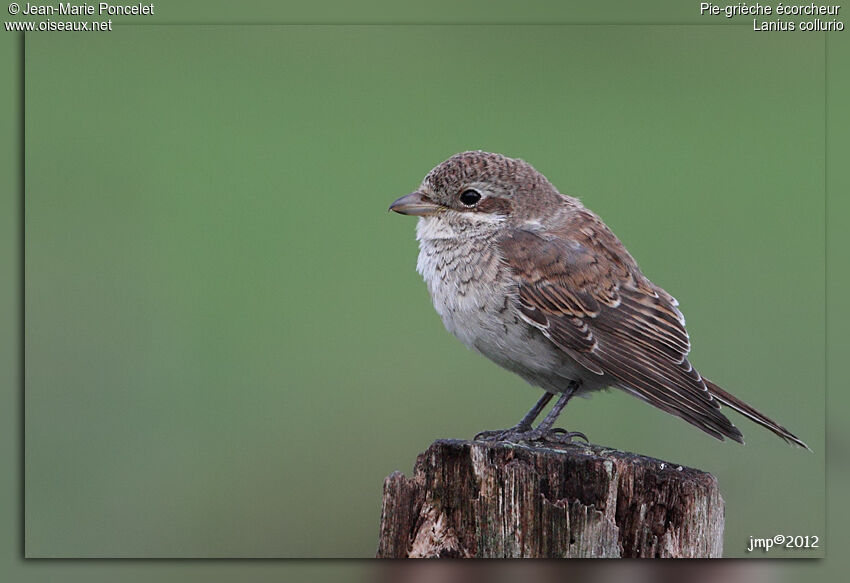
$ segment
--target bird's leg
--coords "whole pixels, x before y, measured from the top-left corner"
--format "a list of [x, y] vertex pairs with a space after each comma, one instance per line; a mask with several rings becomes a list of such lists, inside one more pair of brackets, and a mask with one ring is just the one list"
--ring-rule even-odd
[[582, 432], [569, 432], [563, 429], [552, 429], [552, 427], [567, 403], [575, 393], [580, 385], [579, 381], [573, 381], [565, 392], [561, 394], [553, 407], [536, 429], [531, 431], [523, 438], [530, 441], [541, 440], [550, 440], [565, 443], [571, 442], [573, 437], [579, 437], [589, 442], [588, 438]]
[[545, 407], [550, 401], [554, 395], [546, 391], [543, 396], [538, 401], [517, 424], [513, 429], [520, 431], [525, 431], [532, 428], [532, 424], [537, 418]]
[[570, 385], [559, 397], [555, 404], [537, 428], [532, 429], [530, 425], [551, 398], [550, 394], [545, 395], [515, 428], [501, 432], [485, 432], [476, 437], [476, 439], [510, 441], [514, 442], [523, 441], [547, 441], [563, 443], [570, 443], [574, 437], [579, 437], [589, 442], [587, 436], [580, 432], [571, 432], [561, 429], [552, 427], [569, 400], [576, 392], [580, 385], [580, 381], [571, 381]]
[[532, 430], [532, 424], [552, 398], [553, 394], [546, 391], [544, 394], [526, 415], [513, 427], [508, 429], [484, 431], [477, 434], [474, 439], [477, 440], [489, 441], [512, 440], [517, 436], [521, 436]]
[[553, 394], [546, 392], [530, 411], [512, 428], [504, 430], [486, 431], [480, 433], [475, 436], [475, 440], [494, 441], [551, 441], [563, 443], [570, 443], [575, 436], [589, 441], [585, 434], [578, 432], [571, 432], [558, 428], [553, 429], [553, 425], [565, 407], [567, 403], [580, 387], [580, 381], [571, 381], [566, 390], [561, 394], [553, 407], [537, 427], [532, 429], [532, 424], [552, 398]]

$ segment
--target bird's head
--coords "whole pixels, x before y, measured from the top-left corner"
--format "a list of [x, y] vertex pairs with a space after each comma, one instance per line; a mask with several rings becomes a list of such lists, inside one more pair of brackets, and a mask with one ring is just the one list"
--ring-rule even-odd
[[454, 155], [429, 172], [417, 190], [394, 201], [388, 209], [399, 213], [421, 217], [420, 224], [430, 226], [431, 230], [446, 237], [482, 234], [495, 231], [507, 225], [541, 219], [556, 204], [565, 200], [544, 176], [523, 160], [510, 158], [499, 154], [477, 151], [470, 151]]

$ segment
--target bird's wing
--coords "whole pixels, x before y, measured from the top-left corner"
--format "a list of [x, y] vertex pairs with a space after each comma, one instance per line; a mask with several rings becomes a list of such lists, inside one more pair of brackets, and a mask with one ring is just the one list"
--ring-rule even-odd
[[502, 257], [518, 284], [517, 308], [524, 319], [538, 329], [558, 347], [593, 373], [612, 376], [618, 386], [657, 407], [682, 418], [720, 440], [725, 436], [742, 442], [742, 434], [719, 410], [719, 402], [712, 397], [700, 375], [687, 360], [690, 345], [683, 318], [674, 298], [644, 277], [622, 244], [595, 215], [582, 209], [578, 224], [566, 224], [556, 231], [536, 232], [520, 229], [511, 230], [499, 243]]

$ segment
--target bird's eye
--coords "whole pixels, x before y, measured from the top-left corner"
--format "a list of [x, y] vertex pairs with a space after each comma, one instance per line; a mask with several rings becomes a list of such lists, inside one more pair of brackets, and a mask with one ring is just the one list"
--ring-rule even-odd
[[475, 190], [471, 189], [467, 189], [460, 194], [459, 198], [460, 202], [466, 206], [472, 206], [478, 203], [481, 198], [481, 194]]

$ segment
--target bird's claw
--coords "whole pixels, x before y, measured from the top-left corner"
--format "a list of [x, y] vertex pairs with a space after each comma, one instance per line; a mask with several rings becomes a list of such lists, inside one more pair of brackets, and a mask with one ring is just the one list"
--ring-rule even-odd
[[558, 428], [544, 430], [520, 427], [514, 427], [509, 429], [499, 430], [483, 431], [475, 435], [474, 441], [489, 441], [493, 442], [502, 441], [514, 443], [523, 442], [549, 442], [567, 444], [572, 443], [573, 438], [580, 438], [589, 444], [589, 440], [584, 433], [576, 431], [568, 431], [564, 429]]
[[508, 429], [482, 431], [475, 435], [474, 440], [477, 441], [494, 441], [492, 442], [503, 441], [514, 442], [522, 440], [522, 436], [530, 432], [531, 428], [516, 426]]
[[552, 441], [556, 441], [562, 443], [571, 443], [574, 438], [580, 438], [589, 444], [589, 440], [584, 433], [577, 431], [570, 431], [560, 428], [555, 428], [550, 430], [548, 436]]

